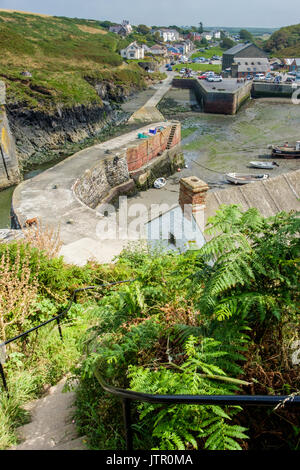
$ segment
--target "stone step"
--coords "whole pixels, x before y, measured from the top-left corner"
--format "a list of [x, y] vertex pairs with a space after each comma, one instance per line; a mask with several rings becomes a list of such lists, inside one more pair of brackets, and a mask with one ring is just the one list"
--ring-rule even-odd
[[43, 435], [39, 435], [31, 438], [27, 438], [24, 442], [14, 447], [12, 450], [51, 450], [56, 446], [68, 443], [73, 440], [77, 440], [78, 436], [75, 426], [71, 423], [63, 427], [52, 432], [47, 433]]
[[49, 390], [49, 394], [43, 398], [35, 401], [30, 404], [32, 418], [31, 422], [18, 428], [18, 434], [21, 439], [30, 439], [50, 433], [58, 429], [58, 424], [59, 422], [61, 427], [72, 422], [72, 407], [74, 402], [75, 394], [74, 392], [61, 393], [65, 383], [65, 379]]
[[57, 385], [50, 388], [47, 395], [24, 406], [24, 409], [30, 412], [32, 418], [31, 422], [18, 428], [17, 432], [18, 436], [23, 442], [11, 448], [11, 450], [52, 450], [56, 448], [60, 451], [60, 447], [67, 449], [78, 450], [87, 449], [84, 445], [83, 438], [78, 438], [75, 424], [72, 419], [73, 408], [75, 399], [75, 392], [71, 391], [64, 393], [63, 390], [67, 379], [65, 376]]
[[80, 438], [78, 438], [67, 443], [56, 446], [50, 450], [88, 450], [86, 446], [87, 440], [88, 439], [84, 436]]

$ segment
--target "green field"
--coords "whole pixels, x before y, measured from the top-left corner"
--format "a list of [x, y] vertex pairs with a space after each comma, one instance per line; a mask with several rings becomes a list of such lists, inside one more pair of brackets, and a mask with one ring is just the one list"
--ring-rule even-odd
[[213, 55], [222, 56], [224, 51], [221, 47], [211, 47], [211, 48], [202, 52], [199, 51], [195, 53], [190, 57], [193, 59], [199, 57], [211, 58]]
[[[0, 78], [7, 83], [7, 101], [13, 103], [20, 103], [24, 106], [35, 109], [48, 109], [57, 105], [68, 106], [95, 104], [101, 105], [101, 100], [91, 82], [100, 81], [109, 81], [118, 86], [142, 88], [146, 85], [144, 81], [146, 74], [137, 64], [128, 64], [124, 63], [118, 51], [131, 42], [131, 38], [122, 39], [100, 26], [100, 22], [93, 20], [85, 20], [60, 17], [51, 17], [13, 12], [0, 11], [0, 42], [1, 46], [0, 69]], [[27, 70], [32, 74], [32, 78], [23, 77], [20, 73]]]

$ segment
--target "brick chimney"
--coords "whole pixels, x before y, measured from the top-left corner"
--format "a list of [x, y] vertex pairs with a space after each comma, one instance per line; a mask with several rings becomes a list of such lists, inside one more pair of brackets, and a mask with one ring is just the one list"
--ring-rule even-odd
[[203, 231], [205, 226], [205, 204], [206, 196], [209, 186], [205, 182], [194, 176], [189, 176], [191, 177], [181, 178], [180, 182], [179, 203], [186, 218], [191, 219], [191, 215], [193, 215], [201, 231]]

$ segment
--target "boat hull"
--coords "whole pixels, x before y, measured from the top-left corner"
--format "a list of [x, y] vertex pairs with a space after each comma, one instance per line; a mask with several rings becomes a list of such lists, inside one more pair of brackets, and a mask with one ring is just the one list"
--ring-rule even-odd
[[262, 169], [266, 169], [270, 170], [280, 165], [276, 165], [270, 162], [256, 162], [252, 161], [254, 162], [249, 162], [249, 165], [254, 168]]
[[231, 173], [225, 175], [227, 181], [233, 184], [237, 184], [242, 185], [252, 183], [259, 181], [265, 181], [269, 176], [268, 174], [258, 175], [246, 175]]
[[300, 156], [300, 151], [296, 150], [286, 149], [286, 150], [283, 148], [276, 147], [272, 149], [272, 157], [277, 157], [281, 158], [290, 159], [299, 158]]

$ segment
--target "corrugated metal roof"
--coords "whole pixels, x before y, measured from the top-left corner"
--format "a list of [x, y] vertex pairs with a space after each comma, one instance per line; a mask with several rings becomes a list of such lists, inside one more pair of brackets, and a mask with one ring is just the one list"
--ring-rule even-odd
[[247, 43], [245, 44], [238, 44], [234, 46], [230, 49], [224, 52], [224, 54], [229, 55], [234, 55], [239, 52], [243, 50], [252, 45], [254, 44], [250, 43]]

